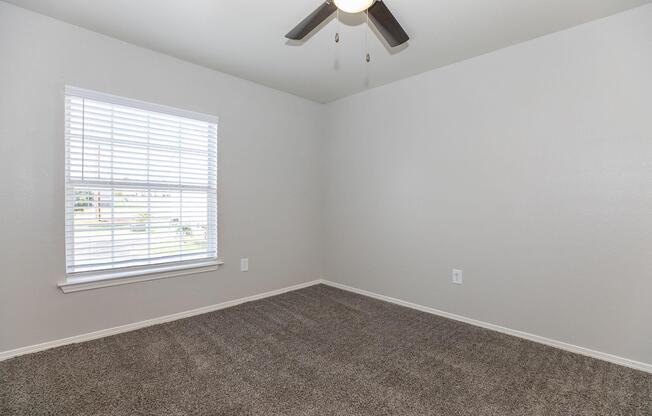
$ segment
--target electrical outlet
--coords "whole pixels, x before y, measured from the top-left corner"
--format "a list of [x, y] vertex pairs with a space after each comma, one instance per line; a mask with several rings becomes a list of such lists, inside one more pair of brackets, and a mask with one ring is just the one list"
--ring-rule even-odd
[[248, 258], [241, 258], [241, 272], [248, 272], [249, 270], [249, 262]]
[[463, 285], [463, 271], [459, 269], [453, 269], [452, 272], [452, 283], [461, 285], [462, 283]]

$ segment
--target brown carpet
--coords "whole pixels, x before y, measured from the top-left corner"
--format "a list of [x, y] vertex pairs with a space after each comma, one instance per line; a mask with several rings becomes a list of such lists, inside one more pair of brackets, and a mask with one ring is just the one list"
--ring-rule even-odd
[[320, 285], [216, 312], [98, 340], [19, 357], [0, 363], [0, 415], [267, 415], [497, 415], [642, 415], [652, 416], [652, 375], [647, 374], [483, 329]]

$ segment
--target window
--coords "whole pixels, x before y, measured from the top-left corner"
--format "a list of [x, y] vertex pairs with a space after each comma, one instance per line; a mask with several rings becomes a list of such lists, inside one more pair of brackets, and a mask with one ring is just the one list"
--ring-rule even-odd
[[65, 96], [66, 180], [66, 267], [69, 281], [77, 277], [100, 276], [112, 277], [119, 272], [147, 272], [204, 265], [217, 258], [217, 118], [74, 88], [67, 86]]

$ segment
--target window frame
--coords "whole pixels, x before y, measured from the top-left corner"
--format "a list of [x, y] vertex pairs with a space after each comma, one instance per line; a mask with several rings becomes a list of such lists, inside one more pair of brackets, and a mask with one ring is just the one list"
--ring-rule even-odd
[[66, 108], [68, 97], [72, 96], [108, 104], [133, 108], [139, 110], [199, 121], [215, 125], [215, 163], [214, 168], [216, 177], [214, 206], [207, 206], [207, 210], [215, 210], [215, 241], [208, 242], [215, 244], [215, 256], [207, 258], [166, 262], [144, 265], [109, 268], [100, 270], [69, 272], [68, 267], [68, 249], [69, 245], [68, 226], [64, 229], [64, 257], [65, 279], [57, 285], [66, 293], [117, 285], [179, 276], [183, 276], [215, 270], [224, 263], [220, 258], [221, 248], [220, 218], [219, 211], [221, 192], [219, 169], [219, 118], [215, 116], [176, 108], [71, 86], [64, 86], [63, 108], [64, 140], [65, 146], [64, 159], [64, 215], [67, 223], [69, 217], [68, 194], [68, 189], [72, 184], [69, 174], [68, 164], [70, 160], [70, 156], [68, 147], [70, 138], [68, 134]]

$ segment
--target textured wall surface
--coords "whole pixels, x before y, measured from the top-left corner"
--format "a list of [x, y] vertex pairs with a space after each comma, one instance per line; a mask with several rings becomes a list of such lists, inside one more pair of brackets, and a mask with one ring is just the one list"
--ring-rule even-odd
[[[324, 265], [326, 279], [488, 322], [652, 364], [652, 116], [652, 5], [643, 7], [567, 30], [347, 98], [329, 105], [333, 127], [325, 148]], [[465, 283], [461, 286], [451, 284], [452, 268], [464, 269]]]
[[[652, 126], [652, 6], [646, 6], [408, 79], [323, 106], [121, 42], [0, 2], [0, 229], [0, 352], [205, 306], [316, 279], [320, 277], [465, 316], [643, 362], [652, 363]], [[63, 295], [55, 285], [64, 278], [64, 171], [63, 86], [70, 85], [220, 116], [219, 147], [221, 257], [227, 263], [216, 272]], [[466, 280], [461, 287], [450, 283], [451, 268], [463, 268]], [[239, 273], [239, 257], [250, 257], [250, 273]]]
[[[0, 2], [0, 191], [2, 195], [0, 255], [0, 351], [76, 335], [205, 306], [319, 278], [319, 186], [319, 119], [323, 110], [318, 104], [121, 42]], [[64, 278], [64, 88], [65, 84], [219, 116], [219, 148], [221, 256], [226, 264], [216, 272], [63, 295], [55, 285]], [[250, 273], [239, 272], [239, 257], [250, 258]]]

